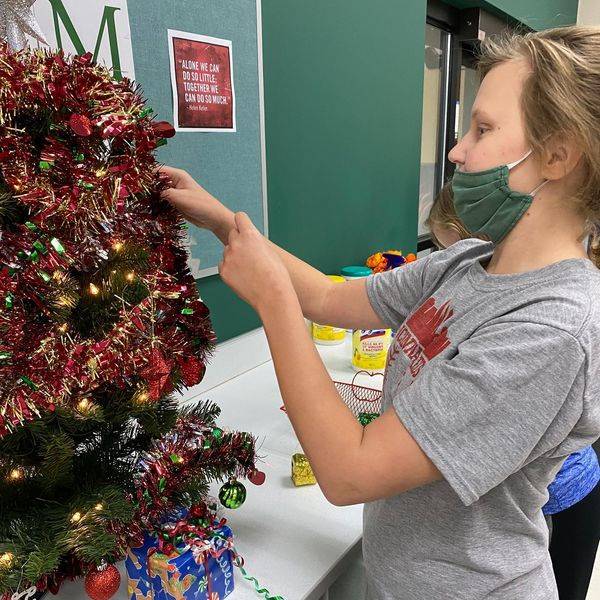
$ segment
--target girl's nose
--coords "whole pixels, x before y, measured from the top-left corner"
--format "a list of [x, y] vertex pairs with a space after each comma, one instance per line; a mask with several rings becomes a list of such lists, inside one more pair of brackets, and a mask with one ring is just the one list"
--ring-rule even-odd
[[464, 138], [461, 138], [457, 143], [450, 151], [448, 155], [448, 160], [459, 167], [463, 165], [465, 161], [465, 149]]

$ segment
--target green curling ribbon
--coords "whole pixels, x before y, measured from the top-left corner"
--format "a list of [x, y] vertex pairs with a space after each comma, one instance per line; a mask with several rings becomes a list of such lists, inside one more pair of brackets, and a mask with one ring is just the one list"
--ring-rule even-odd
[[163, 476], [159, 481], [158, 484], [158, 488], [160, 492], [163, 492], [165, 490], [166, 486], [166, 480]]
[[182, 458], [178, 455], [173, 453], [170, 456], [171, 461], [175, 464], [182, 462]]
[[159, 147], [167, 145], [167, 140], [164, 138], [162, 138], [157, 141], [156, 146]]
[[56, 238], [52, 238], [50, 242], [52, 246], [56, 251], [57, 253], [61, 254], [61, 255], [65, 253], [65, 250], [60, 241]]
[[0, 351], [0, 361], [2, 361], [10, 359], [12, 357], [12, 353], [7, 351]]
[[37, 262], [39, 259], [39, 254], [37, 250], [35, 250], [29, 255], [29, 259], [33, 262]]
[[223, 435], [223, 431], [219, 428], [217, 427], [212, 430], [212, 434], [214, 438], [215, 438], [217, 442], [221, 442]]
[[14, 296], [9, 292], [6, 297], [5, 302], [6, 308], [11, 309], [14, 307]]
[[48, 283], [51, 279], [50, 275], [47, 273], [43, 271], [39, 271], [38, 273], [44, 282]]
[[271, 595], [270, 591], [259, 584], [258, 580], [254, 577], [249, 575], [243, 566], [240, 558], [236, 557], [234, 561], [235, 566], [239, 569], [245, 579], [252, 584], [257, 595], [264, 597], [265, 600], [285, 600], [284, 596], [276, 595]]
[[194, 314], [194, 310], [191, 308], [185, 308], [181, 310], [181, 314], [188, 315], [192, 315]]
[[83, 162], [85, 158], [83, 154], [81, 153], [80, 153], [75, 156], [75, 160], [79, 162]]
[[46, 171], [51, 169], [53, 165], [54, 164], [48, 161], [40, 161], [39, 164], [39, 166], [42, 171]]
[[26, 223], [25, 221], [25, 226], [29, 228], [32, 231], [37, 231], [38, 229], [38, 228], [33, 222], [27, 221]]
[[152, 108], [148, 107], [146, 107], [140, 112], [139, 117], [140, 118], [144, 118], [148, 116], [154, 112]]
[[20, 250], [17, 254], [18, 257], [23, 259], [27, 258], [28, 255], [27, 254], [25, 251]]
[[33, 390], [36, 391], [39, 389], [39, 386], [32, 381], [31, 379], [26, 376], [22, 375], [20, 378], [20, 380]]

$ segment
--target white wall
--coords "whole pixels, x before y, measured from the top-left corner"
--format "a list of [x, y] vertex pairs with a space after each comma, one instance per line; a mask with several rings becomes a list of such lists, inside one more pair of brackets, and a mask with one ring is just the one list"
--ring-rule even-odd
[[580, 0], [579, 4], [578, 19], [578, 23], [584, 25], [600, 25], [600, 0]]

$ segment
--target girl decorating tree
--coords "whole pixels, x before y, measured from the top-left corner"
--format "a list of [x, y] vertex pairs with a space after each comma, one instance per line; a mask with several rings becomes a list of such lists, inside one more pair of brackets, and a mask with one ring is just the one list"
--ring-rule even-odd
[[[548, 487], [549, 499], [542, 509], [550, 528], [550, 554], [561, 600], [586, 600], [600, 537], [600, 467], [596, 451], [591, 445], [572, 453], [564, 462], [554, 481]], [[454, 208], [451, 186], [446, 184], [434, 201], [427, 222], [434, 242], [438, 249], [445, 249], [460, 240], [472, 237], [458, 217]], [[599, 246], [600, 240], [596, 226], [591, 225], [590, 234], [585, 241], [589, 256], [596, 266], [600, 265]]]
[[[234, 214], [180, 170], [164, 168], [173, 183], [165, 197], [193, 223], [211, 230], [226, 244], [220, 270], [223, 280], [256, 309], [263, 322], [287, 412], [326, 497], [335, 505], [365, 503], [363, 548], [370, 600], [453, 598], [458, 599], [549, 600], [559, 598], [548, 549], [549, 532], [542, 510], [548, 499], [548, 487], [569, 455], [590, 445], [600, 434], [600, 273], [587, 256], [581, 241], [590, 224], [600, 218], [600, 28], [570, 27], [485, 42], [480, 62], [483, 78], [472, 112], [470, 129], [448, 155], [457, 168], [452, 183], [455, 208], [468, 230], [491, 241], [468, 239], [399, 269], [343, 284], [332, 284], [326, 276], [264, 239], [245, 214]], [[306, 330], [302, 314], [315, 321], [359, 329], [393, 328], [398, 331], [389, 353], [384, 386], [382, 416], [363, 429], [341, 400]]]

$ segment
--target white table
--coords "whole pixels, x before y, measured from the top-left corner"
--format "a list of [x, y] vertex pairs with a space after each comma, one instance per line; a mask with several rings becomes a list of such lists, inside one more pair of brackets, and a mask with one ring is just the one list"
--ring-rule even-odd
[[[237, 511], [223, 511], [234, 533], [237, 548], [245, 559], [247, 571], [272, 593], [282, 595], [288, 600], [317, 600], [326, 596], [329, 587], [359, 553], [362, 533], [362, 506], [335, 507], [328, 503], [317, 486], [294, 488], [290, 478], [291, 455], [301, 449], [286, 414], [280, 410], [282, 402], [276, 381], [273, 365], [266, 354], [264, 334], [257, 331], [251, 340], [244, 337], [227, 343], [227, 347], [216, 352], [215, 361], [217, 370], [225, 373], [229, 370], [237, 374], [207, 390], [188, 391], [182, 401], [187, 402], [209, 399], [220, 405], [222, 412], [219, 422], [222, 427], [252, 432], [258, 439], [258, 454], [264, 459], [260, 466], [267, 476], [265, 484], [259, 487], [246, 483], [248, 494], [245, 504]], [[350, 365], [350, 335], [344, 346], [317, 346], [333, 380], [351, 381], [355, 374]], [[232, 600], [257, 600], [252, 586], [235, 570], [235, 591], [228, 597]], [[60, 600], [86, 600], [81, 581], [66, 584], [59, 594]], [[257, 356], [258, 365], [235, 366], [231, 359], [238, 362], [249, 353]], [[380, 387], [381, 379], [361, 375], [356, 382], [372, 387]], [[125, 599], [127, 582], [120, 564], [123, 575], [121, 589], [116, 598]], [[260, 355], [268, 361], [261, 363]]]

